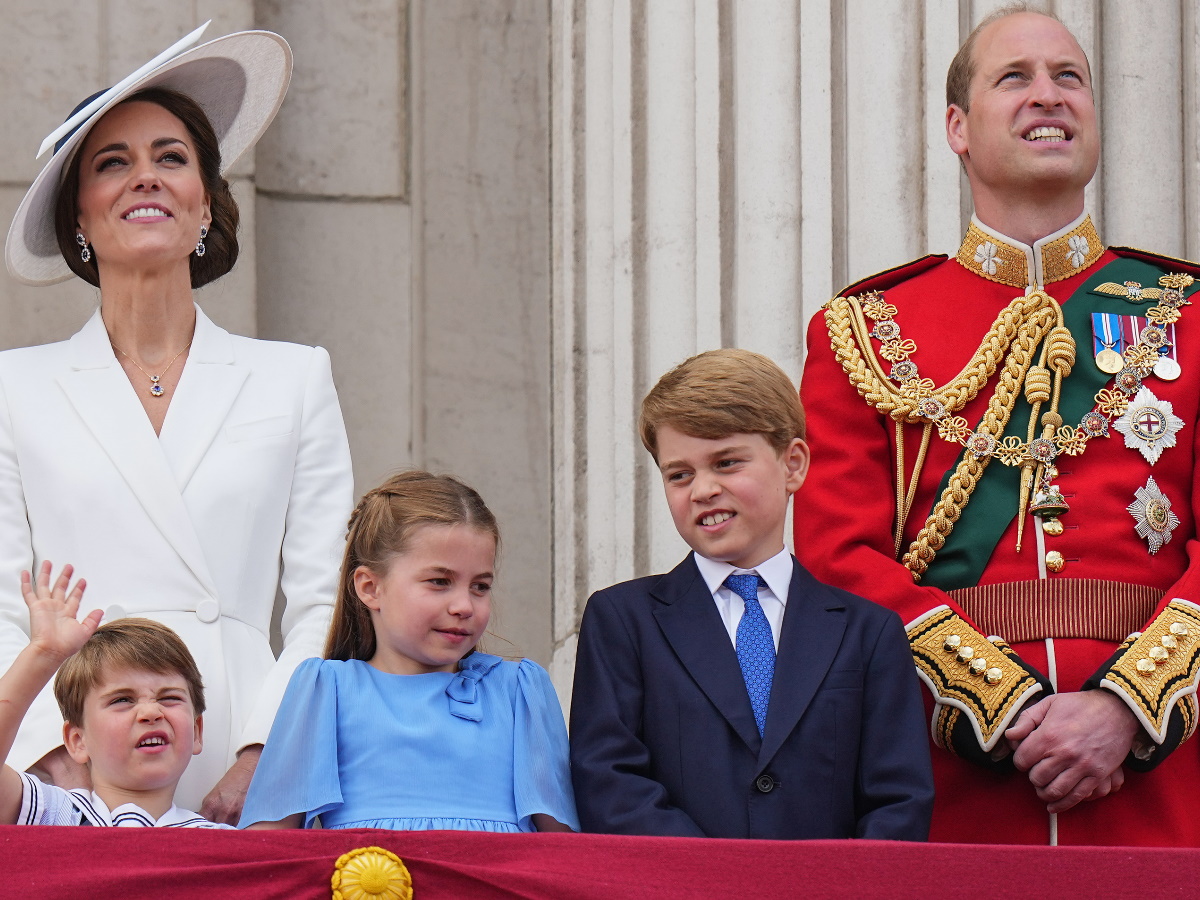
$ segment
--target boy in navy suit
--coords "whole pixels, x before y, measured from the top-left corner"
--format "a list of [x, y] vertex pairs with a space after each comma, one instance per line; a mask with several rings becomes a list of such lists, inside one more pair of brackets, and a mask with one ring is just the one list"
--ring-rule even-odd
[[815, 580], [783, 547], [788, 501], [804, 480], [809, 458], [798, 394], [788, 377], [768, 358], [743, 350], [717, 350], [694, 356], [665, 375], [643, 401], [639, 426], [642, 440], [658, 464], [675, 527], [694, 552], [668, 574], [637, 579], [597, 592], [590, 598], [581, 623], [571, 716], [571, 765], [577, 805], [585, 832], [771, 839], [848, 837], [923, 840], [927, 837], [933, 792], [924, 714], [907, 638], [896, 613]]

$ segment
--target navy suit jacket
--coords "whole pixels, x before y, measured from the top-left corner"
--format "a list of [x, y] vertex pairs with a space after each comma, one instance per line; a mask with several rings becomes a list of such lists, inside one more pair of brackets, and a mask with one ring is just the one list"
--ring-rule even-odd
[[571, 714], [571, 767], [577, 806], [584, 831], [631, 834], [785, 839], [824, 838], [927, 839], [933, 788], [924, 711], [907, 638], [896, 613], [817, 581], [794, 559], [764, 735], [760, 739], [736, 654], [707, 585], [690, 554], [673, 572], [617, 584], [590, 597], [581, 623]]

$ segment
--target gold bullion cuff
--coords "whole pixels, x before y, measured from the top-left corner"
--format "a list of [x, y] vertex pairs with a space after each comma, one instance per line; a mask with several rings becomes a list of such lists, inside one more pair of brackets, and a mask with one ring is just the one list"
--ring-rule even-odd
[[1173, 712], [1182, 718], [1180, 740], [1186, 739], [1196, 728], [1196, 709], [1195, 696], [1200, 675], [1200, 605], [1177, 598], [1170, 601], [1142, 632], [1133, 634], [1123, 643], [1100, 676], [1099, 685], [1118, 694], [1132, 710], [1151, 738], [1160, 745], [1167, 742]]
[[999, 638], [988, 639], [947, 606], [943, 604], [908, 624], [907, 631], [918, 674], [933, 694], [936, 704], [933, 726], [935, 741], [949, 748], [950, 733], [962, 714], [966, 715], [981, 749], [990, 752], [1029, 698], [1049, 687]]

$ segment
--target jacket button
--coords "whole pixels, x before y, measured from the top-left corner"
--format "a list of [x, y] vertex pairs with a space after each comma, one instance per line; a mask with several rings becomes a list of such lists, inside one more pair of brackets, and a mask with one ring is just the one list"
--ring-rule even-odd
[[777, 783], [773, 777], [767, 774], [763, 774], [758, 777], [755, 782], [755, 786], [758, 791], [765, 794], [770, 793], [776, 787]]
[[208, 623], [216, 622], [220, 615], [220, 608], [218, 602], [211, 598], [206, 598], [197, 605], [196, 614], [198, 618], [201, 622]]

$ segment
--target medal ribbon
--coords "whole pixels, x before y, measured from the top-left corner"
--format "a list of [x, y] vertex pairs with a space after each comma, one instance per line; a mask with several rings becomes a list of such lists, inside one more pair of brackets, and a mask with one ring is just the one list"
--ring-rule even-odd
[[[1118, 314], [1092, 312], [1092, 326], [1094, 346], [1093, 355], [1097, 355], [1105, 349], [1111, 349], [1119, 354], [1123, 352], [1124, 348], [1122, 331]], [[1117, 332], [1117, 338], [1113, 337], [1114, 325]], [[1117, 346], [1118, 342], [1122, 346]]]
[[[997, 465], [994, 460], [976, 486], [969, 505], [963, 509], [959, 520], [922, 579], [920, 584], [949, 590], [977, 585], [1001, 537], [1014, 519], [1020, 483], [1020, 468]], [[1108, 281], [1120, 283], [1129, 280], [1155, 284], [1162, 271], [1142, 261], [1120, 257], [1097, 270], [1062, 305], [1066, 325], [1074, 334], [1078, 347], [1086, 346], [1087, 329], [1091, 327], [1095, 345], [1100, 334], [1108, 341], [1122, 341], [1123, 323], [1104, 321], [1122, 317], [1114, 310], [1128, 307], [1125, 298], [1100, 296], [1090, 293], [1095, 285]], [[1059, 411], [1065, 422], [1076, 422], [1094, 406], [1096, 392], [1112, 378], [1094, 366], [1077, 366], [1064, 382]], [[1023, 438], [1022, 429], [1014, 423], [1026, 422], [1030, 413], [1029, 403], [1023, 397], [1018, 400], [1010, 419], [1010, 433]], [[953, 467], [946, 472], [933, 496], [940, 497], [953, 473]], [[1174, 328], [1170, 327], [1167, 332], [1172, 341], [1171, 353], [1174, 357]], [[1190, 296], [1200, 291], [1199, 282], [1185, 292]]]

